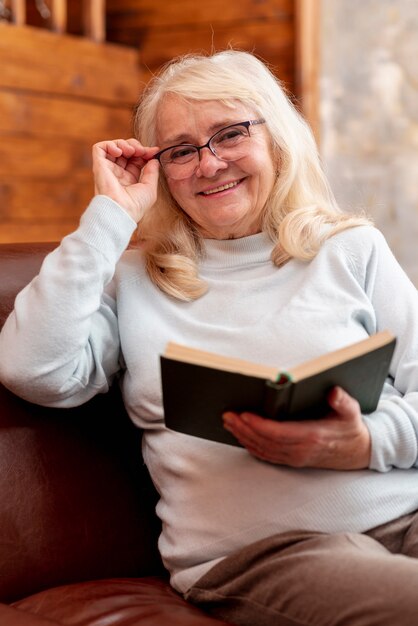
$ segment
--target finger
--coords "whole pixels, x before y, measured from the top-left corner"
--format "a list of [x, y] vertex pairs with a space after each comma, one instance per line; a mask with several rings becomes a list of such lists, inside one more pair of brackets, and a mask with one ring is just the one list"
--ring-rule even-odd
[[[116, 139], [114, 140], [109, 140], [97, 145], [102, 148], [103, 151], [112, 156], [118, 156], [122, 155], [128, 144], [127, 144], [121, 139]], [[127, 152], [132, 152], [133, 148], [129, 148]]]
[[118, 140], [118, 145], [122, 146], [121, 141], [123, 141], [123, 145], [129, 146], [129, 148], [133, 149], [132, 153], [131, 158], [140, 157], [146, 162], [152, 159], [157, 152], [161, 149], [157, 146], [144, 146], [135, 138], [130, 138], [125, 140]]
[[119, 139], [114, 141], [114, 142], [121, 152], [115, 162], [122, 167], [125, 168], [126, 164], [131, 158], [135, 157], [137, 152], [139, 148], [131, 144], [128, 140], [123, 139]]
[[121, 157], [129, 159], [133, 157], [139, 157], [143, 159], [144, 163], [153, 157], [158, 152], [159, 147], [155, 146], [151, 147], [145, 147], [135, 138], [124, 139], [120, 138], [96, 143], [93, 147], [93, 154], [99, 155], [104, 153], [107, 159], [114, 160]]
[[359, 403], [343, 389], [341, 387], [335, 386], [328, 395], [328, 402], [330, 406], [340, 417], [349, 418], [358, 418], [361, 414]]
[[[115, 163], [130, 172], [135, 176], [138, 175], [138, 171], [141, 172], [145, 165], [149, 162], [153, 160], [153, 157], [159, 149], [158, 147], [143, 147], [135, 138], [130, 140], [126, 140], [127, 145], [121, 155], [116, 159]], [[158, 164], [157, 169], [158, 171], [159, 161], [155, 160]], [[156, 168], [155, 164], [152, 168]]]
[[263, 440], [274, 441], [285, 444], [291, 444], [297, 442], [306, 437], [310, 433], [312, 426], [312, 421], [280, 421], [258, 416], [258, 415], [244, 411], [240, 416], [245, 423], [258, 438], [258, 440]]
[[285, 460], [286, 456], [274, 441], [261, 437], [252, 431], [248, 424], [242, 419], [244, 415], [240, 415], [230, 412], [226, 412], [223, 416], [225, 428], [234, 435], [241, 445], [245, 447], [249, 453], [260, 460], [278, 464], [282, 464]]
[[251, 451], [260, 451], [264, 449], [266, 445], [271, 443], [270, 441], [266, 441], [266, 438], [252, 428], [245, 414], [238, 414], [231, 412], [226, 412], [223, 416], [225, 428], [235, 436], [241, 444]]
[[140, 175], [140, 179], [139, 179], [142, 184], [148, 185], [155, 186], [158, 181], [159, 171], [160, 165], [158, 160], [149, 160], [142, 169]]

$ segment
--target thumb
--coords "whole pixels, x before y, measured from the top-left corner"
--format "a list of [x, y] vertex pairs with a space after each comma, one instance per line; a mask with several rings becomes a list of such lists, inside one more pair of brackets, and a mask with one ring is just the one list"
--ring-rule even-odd
[[328, 402], [331, 408], [341, 417], [347, 419], [357, 417], [360, 413], [359, 403], [343, 389], [337, 385], [328, 393]]
[[146, 185], [156, 186], [158, 181], [159, 171], [160, 165], [158, 159], [150, 159], [145, 165], [142, 169], [139, 178], [139, 182]]

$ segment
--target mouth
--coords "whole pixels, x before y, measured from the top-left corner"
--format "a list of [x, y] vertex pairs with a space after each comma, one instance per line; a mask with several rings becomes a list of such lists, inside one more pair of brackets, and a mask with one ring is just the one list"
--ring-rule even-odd
[[242, 181], [244, 179], [240, 179], [232, 182], [223, 184], [208, 190], [203, 191], [199, 192], [200, 193], [197, 195], [208, 196], [215, 194], [228, 190], [238, 186]]

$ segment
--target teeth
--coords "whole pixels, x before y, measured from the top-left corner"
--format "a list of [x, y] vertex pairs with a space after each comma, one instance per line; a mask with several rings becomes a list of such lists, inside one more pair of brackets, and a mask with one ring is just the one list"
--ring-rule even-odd
[[205, 195], [209, 195], [228, 189], [237, 186], [239, 181], [234, 181], [236, 182], [229, 183], [207, 191], [202, 192], [204, 196]]

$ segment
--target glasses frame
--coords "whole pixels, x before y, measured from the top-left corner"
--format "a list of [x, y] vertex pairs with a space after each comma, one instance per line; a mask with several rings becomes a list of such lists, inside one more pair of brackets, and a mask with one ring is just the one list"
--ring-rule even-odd
[[[200, 154], [201, 150], [208, 148], [215, 157], [222, 161], [229, 162], [225, 159], [223, 159], [216, 154], [215, 150], [210, 144], [217, 135], [231, 128], [238, 126], [244, 126], [246, 129], [250, 138], [249, 127], [265, 123], [265, 119], [260, 118], [258, 119], [230, 124], [220, 129], [210, 137], [206, 143], [200, 146], [187, 143], [175, 144], [164, 149], [155, 154], [152, 158], [157, 159], [164, 171], [164, 165], [161, 161], [161, 156], [166, 152], [175, 148], [186, 147], [194, 148], [195, 149], [200, 161]], [[192, 175], [194, 172], [185, 178], [185, 179]], [[171, 163], [169, 160], [166, 165]], [[193, 160], [194, 156], [189, 160]]]

